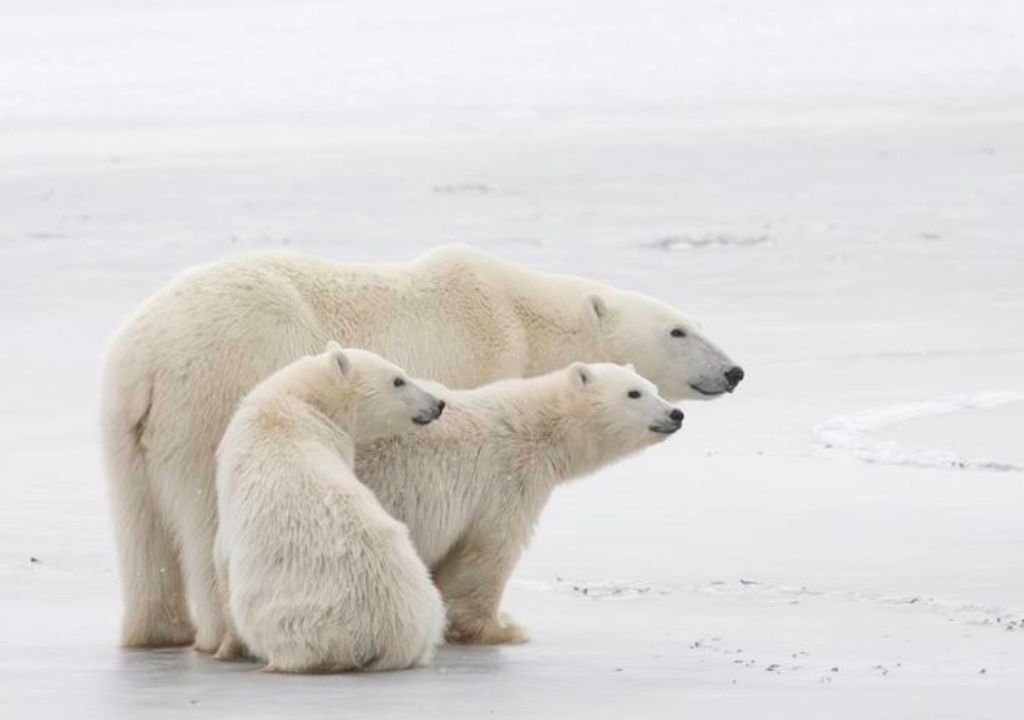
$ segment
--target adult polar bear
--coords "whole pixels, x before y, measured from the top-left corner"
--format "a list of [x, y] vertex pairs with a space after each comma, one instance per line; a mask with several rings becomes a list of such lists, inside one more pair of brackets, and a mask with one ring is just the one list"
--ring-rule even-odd
[[300, 356], [317, 352], [330, 340], [376, 352], [416, 375], [464, 389], [499, 379], [543, 374], [576, 361], [631, 363], [669, 399], [713, 397], [733, 390], [744, 372], [699, 332], [697, 326], [674, 308], [647, 297], [580, 278], [539, 273], [465, 246], [444, 246], [403, 265], [340, 264], [297, 255], [267, 254], [235, 257], [183, 273], [147, 301], [114, 338], [106, 363], [103, 396], [103, 441], [109, 476], [124, 601], [122, 643], [132, 647], [195, 644], [202, 651], [215, 652], [224, 632], [212, 557], [216, 529], [215, 450], [236, 404], [259, 381]]

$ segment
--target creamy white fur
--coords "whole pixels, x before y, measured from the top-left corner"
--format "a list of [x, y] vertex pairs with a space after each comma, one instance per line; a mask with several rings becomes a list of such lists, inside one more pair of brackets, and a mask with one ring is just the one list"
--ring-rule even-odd
[[[537, 273], [463, 246], [439, 248], [410, 263], [394, 265], [343, 265], [295, 255], [274, 254], [236, 257], [184, 273], [147, 301], [114, 339], [106, 364], [103, 403], [104, 443], [120, 561], [124, 607], [122, 642], [132, 647], [195, 643], [199, 650], [214, 652], [224, 631], [211, 556], [216, 525], [213, 455], [236, 402], [258, 382], [297, 357], [319, 351], [329, 339], [377, 352], [418, 375], [464, 389], [503, 378], [539, 375], [578, 360], [632, 362], [670, 398], [705, 396], [731, 388], [723, 374], [733, 363], [702, 336], [696, 326], [675, 309], [647, 297], [578, 278]], [[675, 327], [686, 331], [684, 339], [670, 336]]]
[[414, 418], [427, 423], [439, 413], [438, 400], [405, 380], [404, 371], [373, 354], [331, 347], [321, 355], [305, 357], [276, 372], [245, 397], [224, 433], [218, 452], [217, 486], [219, 521], [215, 553], [219, 585], [229, 631], [218, 652], [218, 659], [232, 659], [248, 651], [266, 660], [269, 671], [296, 672], [399, 669], [427, 662], [441, 640], [446, 617], [440, 597], [412, 544], [405, 526], [391, 517], [352, 472], [353, 441], [368, 443], [383, 435], [401, 437], [415, 429]]
[[[658, 395], [657, 387], [626, 367], [610, 364], [578, 365], [536, 378], [503, 381], [468, 391], [451, 391], [427, 382], [422, 385], [448, 402], [443, 419], [419, 433], [356, 445], [356, 469], [361, 481], [374, 491], [385, 509], [408, 526], [420, 556], [431, 568], [448, 607], [450, 641], [480, 643], [515, 643], [527, 640], [526, 632], [498, 607], [506, 583], [553, 488], [560, 482], [588, 473], [668, 437], [680, 424], [669, 415], [674, 409]], [[640, 391], [640, 398], [629, 397], [630, 391]]]

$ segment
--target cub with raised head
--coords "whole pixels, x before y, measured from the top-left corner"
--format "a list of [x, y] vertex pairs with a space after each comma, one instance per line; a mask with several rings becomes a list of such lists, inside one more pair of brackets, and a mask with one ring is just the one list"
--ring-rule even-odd
[[408, 526], [418, 553], [428, 565], [448, 607], [449, 641], [488, 644], [526, 642], [527, 633], [499, 608], [504, 587], [553, 488], [562, 481], [584, 475], [663, 440], [680, 428], [684, 414], [659, 396], [657, 388], [627, 366], [576, 363], [565, 369], [534, 378], [502, 381], [473, 390], [456, 391], [425, 383], [432, 392], [443, 391], [447, 404], [444, 421], [415, 434], [358, 444], [355, 469], [362, 482], [374, 491], [385, 509]]
[[256, 386], [241, 402], [225, 432], [218, 451], [217, 490], [219, 525], [214, 551], [219, 590], [228, 627], [217, 657], [230, 660], [248, 651], [267, 661], [267, 670], [283, 672], [315, 672], [398, 669], [427, 662], [441, 639], [445, 622], [442, 602], [402, 523], [390, 517], [352, 471], [354, 445], [385, 437], [401, 437], [437, 419], [445, 404], [410, 381], [400, 368], [374, 354], [330, 344], [326, 352], [294, 361]]

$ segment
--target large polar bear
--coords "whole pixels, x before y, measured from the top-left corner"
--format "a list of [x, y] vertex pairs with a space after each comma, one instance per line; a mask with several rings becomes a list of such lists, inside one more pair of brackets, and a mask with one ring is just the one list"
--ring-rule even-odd
[[297, 357], [319, 351], [330, 338], [378, 353], [417, 375], [465, 389], [498, 379], [538, 375], [577, 361], [631, 362], [670, 399], [712, 397], [732, 390], [744, 373], [677, 310], [648, 297], [575, 277], [539, 273], [460, 245], [436, 249], [405, 265], [347, 265], [296, 255], [271, 254], [237, 257], [183, 273], [145, 303], [114, 339], [106, 362], [103, 397], [103, 431], [124, 599], [122, 642], [129, 647], [195, 643], [198, 650], [215, 651], [224, 629], [217, 595], [212, 553], [216, 522], [214, 480], [216, 448], [236, 402], [259, 381]]
[[330, 344], [324, 353], [294, 361], [261, 383], [243, 399], [225, 431], [218, 452], [217, 487], [219, 521], [215, 557], [229, 633], [217, 654], [222, 660], [238, 656], [245, 649], [267, 661], [268, 671], [293, 672], [400, 669], [427, 662], [443, 638], [445, 611], [440, 597], [403, 524], [392, 518], [352, 472], [354, 443], [368, 443], [382, 437], [401, 437], [436, 419], [446, 405], [407, 379], [404, 371], [374, 354]]
[[626, 366], [574, 363], [568, 368], [535, 378], [506, 380], [471, 390], [453, 391], [426, 382], [422, 386], [446, 400], [445, 418], [420, 432], [356, 445], [356, 473], [391, 515], [407, 524], [420, 557], [427, 563], [448, 607], [448, 639], [459, 642], [492, 644], [525, 642], [527, 635], [499, 606], [507, 581], [553, 488], [560, 482], [587, 474], [666, 438], [680, 428], [684, 414], [659, 397], [657, 387]]

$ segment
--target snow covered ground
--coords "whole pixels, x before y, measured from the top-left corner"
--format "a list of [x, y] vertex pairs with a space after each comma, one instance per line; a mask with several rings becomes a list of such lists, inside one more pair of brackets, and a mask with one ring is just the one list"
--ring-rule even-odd
[[[0, 0], [0, 401], [0, 717], [518, 717], [1016, 718], [1024, 674], [1024, 480], [1021, 435], [1024, 385], [1024, 6], [1011, 0], [797, 1], [469, 2], [129, 2], [125, 0]], [[558, 491], [512, 584], [505, 605], [533, 632], [533, 643], [515, 648], [445, 648], [432, 667], [388, 676], [268, 677], [249, 664], [223, 665], [189, 651], [125, 652], [116, 647], [118, 596], [96, 432], [98, 374], [105, 340], [136, 303], [183, 267], [239, 251], [284, 247], [339, 259], [399, 260], [446, 241], [466, 241], [541, 269], [576, 272], [649, 293], [689, 309], [748, 371], [734, 397], [688, 406], [685, 431], [658, 449]]]

